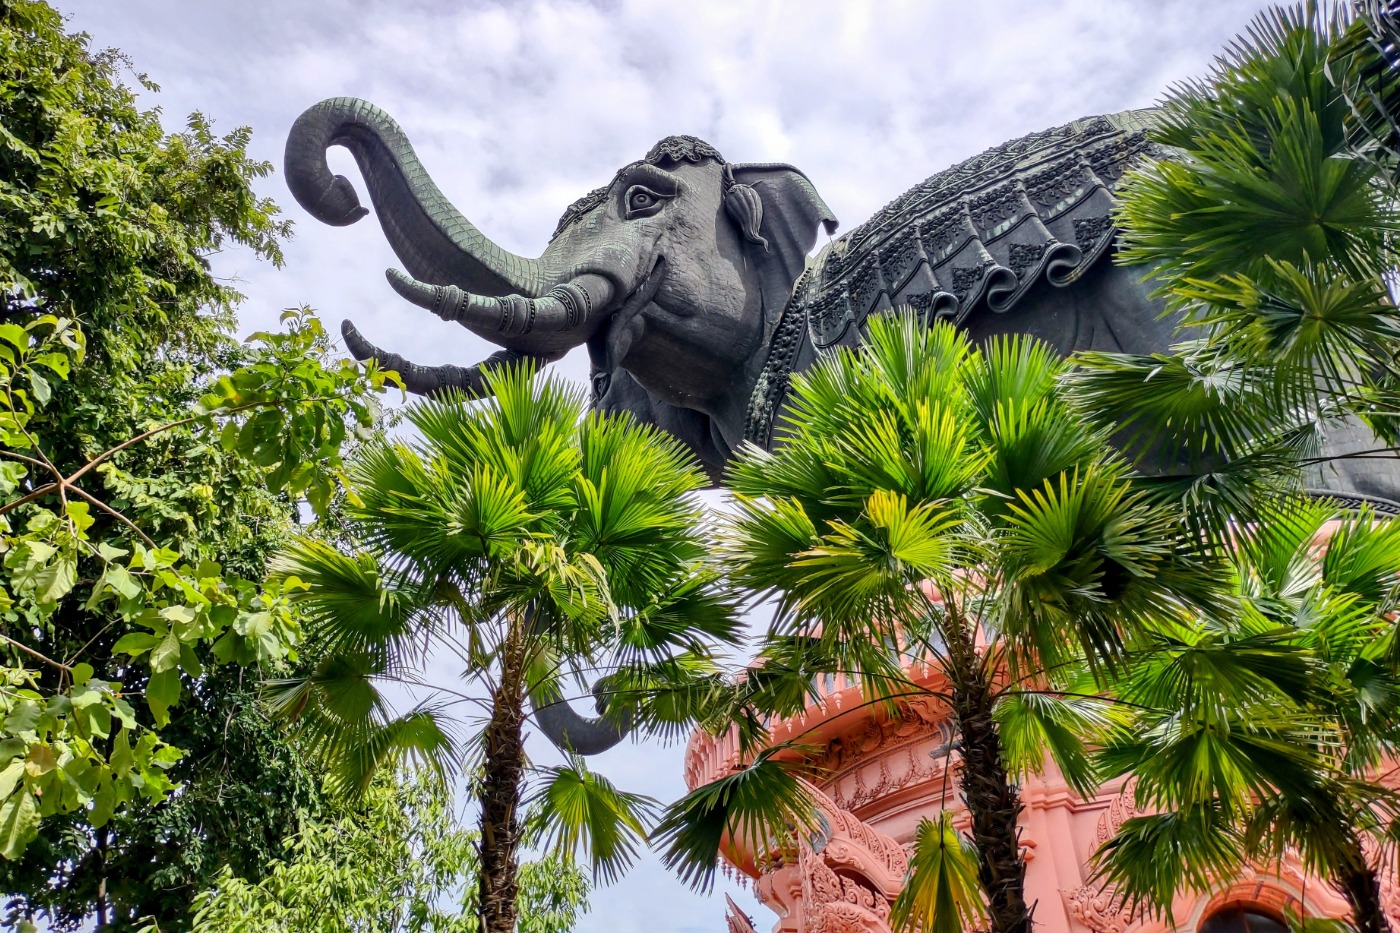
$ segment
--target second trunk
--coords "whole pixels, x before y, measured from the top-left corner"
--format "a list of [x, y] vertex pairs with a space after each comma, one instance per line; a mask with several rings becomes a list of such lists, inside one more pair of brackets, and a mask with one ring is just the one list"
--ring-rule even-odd
[[973, 841], [979, 856], [979, 877], [988, 902], [991, 933], [1031, 933], [1031, 916], [1024, 897], [1025, 863], [1020, 853], [1018, 820], [1022, 807], [1017, 788], [1009, 780], [993, 715], [994, 699], [991, 678], [976, 650], [973, 628], [961, 619], [956, 619], [948, 632], [947, 654], [954, 687], [952, 700], [962, 745], [962, 772], [960, 782], [971, 818]]
[[525, 760], [522, 731], [524, 698], [523, 654], [517, 644], [507, 644], [503, 650], [501, 680], [493, 695], [492, 717], [485, 731], [485, 751], [480, 791], [480, 876], [478, 880], [478, 907], [482, 933], [515, 933], [517, 922], [518, 856], [521, 833], [520, 818], [521, 788]]

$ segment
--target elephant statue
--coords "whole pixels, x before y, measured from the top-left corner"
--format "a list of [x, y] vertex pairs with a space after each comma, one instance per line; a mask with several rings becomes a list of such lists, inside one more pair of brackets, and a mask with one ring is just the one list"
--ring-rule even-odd
[[[627, 411], [680, 437], [717, 481], [731, 455], [744, 442], [775, 444], [790, 380], [830, 348], [858, 343], [868, 316], [901, 304], [957, 323], [977, 339], [1008, 332], [1029, 332], [1062, 351], [1167, 352], [1175, 330], [1144, 282], [1145, 269], [1113, 264], [1115, 187], [1133, 164], [1162, 155], [1147, 135], [1153, 110], [1084, 118], [995, 147], [930, 177], [809, 258], [822, 230], [833, 235], [838, 223], [806, 174], [785, 163], [729, 163], [712, 146], [691, 136], [670, 136], [565, 211], [547, 247], [537, 260], [514, 255], [493, 243], [444, 197], [426, 173], [400, 127], [381, 109], [351, 97], [316, 103], [298, 118], [287, 140], [284, 171], [295, 199], [326, 224], [349, 225], [367, 213], [348, 179], [330, 173], [325, 150], [339, 144], [353, 153], [388, 241], [406, 270], [387, 272], [397, 294], [503, 348], [474, 367], [419, 365], [369, 343], [348, 321], [342, 326], [349, 352], [400, 372], [409, 391], [425, 394], [450, 389], [481, 393], [483, 369], [526, 358], [550, 361], [581, 345], [591, 356], [593, 404], [604, 411]], [[1355, 459], [1316, 484], [1395, 512], [1400, 476], [1391, 466]], [[601, 749], [621, 738], [621, 728], [582, 718], [560, 703], [543, 711], [541, 729], [581, 751]], [[1354, 424], [1330, 439], [1337, 449], [1373, 446]]]

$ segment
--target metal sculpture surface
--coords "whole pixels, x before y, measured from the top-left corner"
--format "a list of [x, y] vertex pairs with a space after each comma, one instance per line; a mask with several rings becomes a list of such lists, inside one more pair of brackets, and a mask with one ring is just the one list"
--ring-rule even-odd
[[[592, 361], [594, 404], [605, 411], [627, 410], [674, 433], [694, 451], [715, 479], [742, 441], [773, 445], [791, 375], [810, 366], [824, 349], [859, 342], [867, 317], [898, 304], [954, 320], [978, 338], [1009, 331], [1034, 334], [1066, 353], [1086, 349], [1150, 353], [1168, 350], [1173, 330], [1141, 280], [1144, 271], [1107, 262], [1115, 237], [1114, 188], [1133, 163], [1159, 155], [1146, 135], [1150, 110], [1086, 118], [995, 147], [929, 178], [808, 260], [821, 230], [834, 234], [837, 222], [806, 175], [788, 164], [731, 164], [703, 140], [671, 136], [566, 210], [542, 256], [529, 260], [498, 247], [447, 201], [422, 167], [400, 127], [378, 107], [352, 98], [333, 98], [312, 106], [295, 122], [286, 145], [287, 182], [300, 205], [326, 224], [349, 225], [367, 214], [350, 181], [329, 171], [325, 150], [341, 144], [354, 155], [387, 238], [408, 273], [389, 270], [389, 282], [402, 297], [504, 348], [475, 367], [417, 365], [371, 344], [347, 321], [342, 327], [350, 352], [400, 371], [410, 392], [428, 394], [450, 388], [479, 393], [482, 369], [527, 356], [547, 361], [585, 345]], [[620, 740], [623, 731], [556, 705], [541, 716], [541, 729], [581, 751], [598, 751]], [[1356, 459], [1323, 484], [1344, 495], [1400, 501], [1400, 479], [1392, 469]], [[1368, 444], [1355, 427], [1332, 438], [1339, 448]]]

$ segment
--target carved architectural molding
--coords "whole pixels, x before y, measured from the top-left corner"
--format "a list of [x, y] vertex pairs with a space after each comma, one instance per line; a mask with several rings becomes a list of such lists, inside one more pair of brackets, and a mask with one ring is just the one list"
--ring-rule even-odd
[[1142, 917], [1141, 911], [1127, 908], [1112, 887], [1102, 888], [1081, 886], [1073, 891], [1065, 893], [1066, 906], [1071, 917], [1096, 933], [1122, 933]]
[[728, 933], [757, 933], [752, 917], [743, 912], [730, 896], [726, 893], [726, 917]]
[[[780, 857], [766, 858], [756, 890], [761, 899], [785, 918], [780, 928], [814, 933], [890, 933], [889, 918], [891, 902], [902, 886], [908, 859], [900, 844], [839, 807], [817, 788], [807, 785], [821, 817], [822, 829], [813, 838], [797, 838], [795, 847]], [[731, 933], [749, 933], [744, 929], [735, 929], [731, 907]]]
[[[1071, 891], [1063, 892], [1068, 912], [1072, 918], [1083, 924], [1095, 933], [1122, 933], [1142, 917], [1141, 909], [1129, 909], [1123, 902], [1114, 886], [1082, 885]], [[1093, 841], [1085, 853], [1084, 865], [1092, 865], [1096, 852], [1115, 834], [1125, 821], [1139, 814], [1135, 801], [1136, 779], [1130, 779], [1097, 820]]]

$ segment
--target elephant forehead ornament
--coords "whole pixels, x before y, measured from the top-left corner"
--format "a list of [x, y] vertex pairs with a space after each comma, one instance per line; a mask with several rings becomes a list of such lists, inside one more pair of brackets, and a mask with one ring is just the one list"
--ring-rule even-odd
[[[1151, 353], [1169, 350], [1173, 328], [1142, 283], [1143, 271], [1105, 262], [1114, 241], [1114, 187], [1134, 163], [1161, 155], [1146, 136], [1152, 110], [1080, 119], [994, 148], [930, 177], [809, 259], [821, 229], [834, 234], [837, 222], [805, 174], [786, 164], [730, 164], [713, 147], [691, 136], [671, 136], [567, 209], [541, 257], [521, 258], [492, 242], [444, 197], [423, 168], [399, 126], [381, 109], [354, 98], [333, 98], [314, 105], [298, 118], [285, 145], [286, 180], [296, 200], [314, 217], [333, 225], [351, 224], [367, 214], [348, 179], [330, 173], [325, 152], [332, 144], [347, 147], [360, 168], [384, 233], [407, 273], [389, 270], [389, 283], [405, 299], [503, 348], [474, 367], [418, 365], [370, 344], [347, 320], [342, 329], [350, 353], [399, 372], [411, 393], [484, 392], [483, 370], [520, 359], [553, 360], [579, 345], [590, 352], [595, 407], [631, 413], [680, 437], [716, 480], [741, 442], [773, 445], [792, 373], [802, 371], [827, 349], [859, 342], [867, 316], [901, 304], [956, 321], [977, 339], [1004, 332], [1029, 332], [1065, 352], [1085, 349]], [[619, 741], [625, 728], [582, 718], [560, 703], [536, 712], [543, 732], [585, 754]], [[1345, 477], [1334, 487], [1395, 499], [1400, 482], [1387, 474]]]

